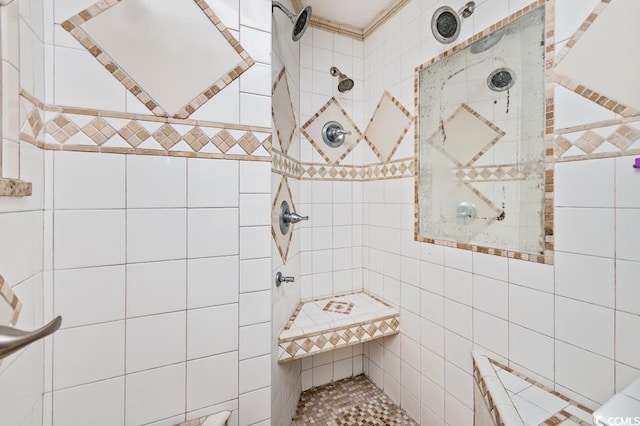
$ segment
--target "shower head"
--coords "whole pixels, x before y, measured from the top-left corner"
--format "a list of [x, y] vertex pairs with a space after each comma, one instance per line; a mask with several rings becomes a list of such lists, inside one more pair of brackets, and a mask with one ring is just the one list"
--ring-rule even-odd
[[298, 41], [303, 36], [309, 25], [311, 20], [312, 10], [311, 6], [305, 7], [297, 16], [295, 15], [281, 3], [277, 1], [272, 1], [272, 9], [277, 8], [281, 10], [291, 21], [293, 23], [292, 38], [293, 41]]
[[491, 72], [487, 79], [487, 84], [489, 88], [493, 91], [498, 92], [502, 92], [507, 90], [514, 86], [515, 82], [515, 73], [510, 69], [505, 67], [501, 67]]
[[472, 44], [470, 48], [471, 53], [476, 54], [484, 52], [490, 49], [496, 45], [501, 41], [504, 36], [506, 32], [503, 28], [492, 33], [486, 36]]
[[350, 78], [341, 72], [336, 66], [330, 68], [330, 72], [332, 76], [339, 78], [338, 91], [342, 93], [349, 91], [354, 87], [354, 81]]
[[456, 40], [460, 33], [462, 22], [462, 18], [467, 18], [472, 15], [476, 7], [475, 2], [469, 1], [457, 12], [449, 6], [443, 6], [438, 8], [433, 15], [431, 22], [431, 27], [434, 37], [440, 42], [444, 44], [449, 44]]

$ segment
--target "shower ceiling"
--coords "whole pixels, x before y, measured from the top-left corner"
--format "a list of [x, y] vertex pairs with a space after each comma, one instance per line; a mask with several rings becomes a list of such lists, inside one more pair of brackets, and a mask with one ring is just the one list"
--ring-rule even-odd
[[312, 6], [314, 19], [312, 19], [312, 25], [320, 23], [342, 29], [346, 29], [361, 34], [366, 34], [367, 30], [381, 18], [391, 11], [394, 11], [405, 4], [408, 0], [367, 0], [366, 3], [361, 0], [292, 0], [296, 12], [307, 6]]

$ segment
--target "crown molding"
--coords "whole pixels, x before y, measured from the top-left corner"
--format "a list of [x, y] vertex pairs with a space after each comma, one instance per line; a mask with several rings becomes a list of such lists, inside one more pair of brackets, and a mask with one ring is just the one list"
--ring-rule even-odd
[[[323, 18], [312, 16], [310, 25], [315, 28], [321, 29], [330, 32], [348, 37], [361, 41], [363, 41], [376, 30], [402, 9], [410, 0], [397, 0], [388, 8], [382, 12], [369, 24], [363, 28], [354, 27], [346, 24], [342, 24]], [[302, 0], [291, 0], [295, 12], [298, 13], [303, 9]]]

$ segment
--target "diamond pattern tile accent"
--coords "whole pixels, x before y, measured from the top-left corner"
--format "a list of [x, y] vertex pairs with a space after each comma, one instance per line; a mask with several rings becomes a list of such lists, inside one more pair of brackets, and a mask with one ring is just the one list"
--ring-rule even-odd
[[365, 139], [381, 161], [389, 161], [397, 150], [408, 131], [413, 121], [413, 117], [389, 92], [385, 91], [374, 113], [364, 134]]
[[[331, 334], [328, 340], [322, 332], [305, 337], [306, 338], [287, 341], [280, 341], [279, 346], [283, 350], [278, 362], [281, 363], [320, 353], [329, 351], [344, 347], [362, 343], [375, 339], [396, 334], [400, 331], [398, 317], [376, 319], [340, 329], [330, 330]], [[334, 344], [335, 339], [333, 333], [341, 338]]]
[[[150, 149], [158, 151], [160, 147], [167, 151], [178, 148], [176, 145], [184, 141], [176, 152], [194, 153], [198, 156], [220, 158], [232, 148], [238, 145], [242, 151], [237, 148], [233, 153], [234, 157], [246, 154], [250, 159], [259, 158], [267, 158], [271, 145], [272, 139], [270, 133], [251, 130], [241, 125], [236, 129], [213, 128], [203, 125], [192, 125], [184, 129], [185, 125], [170, 123], [158, 124], [133, 119], [118, 129], [115, 123], [122, 122], [118, 120], [107, 121], [109, 117], [95, 117], [88, 124], [85, 120], [80, 120], [78, 115], [67, 115], [61, 112], [46, 124], [47, 132], [59, 143], [64, 144], [74, 135], [81, 131], [88, 136], [97, 148], [103, 146], [115, 137], [121, 137], [127, 144], [136, 149], [141, 149], [143, 154]], [[150, 138], [157, 141], [160, 146], [151, 148], [142, 144]], [[124, 152], [129, 152], [127, 147], [116, 146]], [[218, 150], [212, 147], [208, 150], [204, 149], [210, 143], [215, 146]], [[36, 128], [38, 127], [37, 117], [32, 114]], [[83, 123], [82, 130], [73, 120]], [[91, 148], [91, 145], [84, 144], [83, 149]], [[154, 129], [152, 135], [148, 129]], [[114, 148], [110, 147], [112, 153]]]
[[118, 131], [119, 135], [125, 140], [134, 148], [138, 147], [141, 143], [148, 139], [151, 135], [145, 128], [136, 121], [132, 120], [126, 125]]
[[175, 145], [182, 139], [180, 135], [176, 132], [174, 128], [168, 124], [165, 124], [152, 134], [153, 138], [164, 148], [168, 150]]
[[248, 132], [237, 141], [240, 146], [247, 154], [251, 155], [257, 148], [261, 146], [260, 141], [255, 137], [253, 133]]
[[[427, 142], [446, 154], [448, 158], [460, 167], [472, 165], [504, 136], [505, 132], [467, 105], [463, 104], [444, 122], [443, 131], [437, 130], [432, 136], [428, 138]], [[473, 135], [472, 140], [468, 135]], [[469, 144], [470, 140], [474, 142]]]
[[38, 136], [44, 127], [40, 113], [38, 108], [34, 108], [28, 118], [29, 125], [31, 126], [32, 132], [34, 137], [38, 137]]
[[[125, 18], [144, 6], [140, 1], [101, 0], [65, 21], [60, 25], [81, 43], [103, 66], [151, 111], [156, 115], [186, 118], [235, 80], [254, 64], [253, 60], [204, 0], [174, 0], [158, 2], [157, 8], [158, 12], [148, 11], [131, 27], [121, 27], [129, 22]], [[166, 55], [172, 51], [163, 49], [157, 44], [165, 41], [164, 37], [168, 37], [177, 45], [190, 45], [196, 61], [191, 58], [176, 61]], [[181, 31], [184, 26], [196, 28], [198, 34], [204, 34], [209, 43], [203, 43], [190, 39], [193, 32]], [[147, 49], [134, 55], [122, 51], [124, 45]], [[147, 28], [165, 28], [163, 37], [159, 37]], [[109, 29], [119, 22], [121, 31], [115, 34]], [[169, 87], [179, 84], [182, 90], [178, 94]], [[171, 6], [175, 8], [173, 13], [165, 13]], [[194, 70], [194, 63], [198, 64]], [[130, 43], [133, 38], [136, 42]]]
[[344, 314], [349, 314], [354, 307], [354, 303], [345, 303], [337, 301], [329, 301], [323, 309], [323, 311], [339, 313]]
[[[345, 110], [344, 110], [335, 97], [332, 97], [322, 108], [303, 125], [301, 130], [303, 134], [328, 163], [335, 164], [339, 164], [352, 151], [362, 138], [362, 134], [356, 125]], [[331, 121], [339, 122], [345, 130], [351, 132], [346, 138], [344, 143], [340, 147], [332, 148], [325, 144], [322, 138], [322, 129], [325, 124]]]
[[296, 211], [291, 191], [286, 176], [282, 176], [278, 189], [276, 193], [272, 207], [271, 224], [272, 235], [281, 257], [282, 261], [286, 263], [295, 225], [290, 226], [286, 235], [283, 235], [280, 229], [279, 220], [281, 206], [284, 201], [288, 203], [291, 211]]
[[605, 139], [601, 136], [594, 132], [589, 129], [581, 138], [577, 140], [575, 144], [581, 149], [588, 154], [592, 153], [596, 149], [603, 143]]
[[286, 69], [283, 67], [274, 83], [272, 93], [272, 115], [274, 124], [278, 137], [282, 152], [286, 155], [293, 139], [297, 125], [286, 74]]
[[209, 139], [205, 133], [198, 127], [194, 127], [193, 129], [186, 133], [183, 139], [195, 152], [199, 152], [205, 145], [209, 143]]
[[54, 119], [47, 123], [47, 133], [54, 137], [59, 143], [63, 144], [70, 138], [79, 132], [80, 128], [76, 124], [69, 120], [66, 116], [62, 115], [57, 115]]
[[101, 118], [96, 118], [84, 127], [83, 126], [82, 131], [88, 136], [99, 146], [103, 145], [107, 141], [116, 134], [116, 131], [105, 121]]
[[212, 142], [221, 152], [225, 153], [229, 151], [236, 143], [236, 141], [231, 134], [227, 130], [223, 130], [216, 135], [212, 140]]

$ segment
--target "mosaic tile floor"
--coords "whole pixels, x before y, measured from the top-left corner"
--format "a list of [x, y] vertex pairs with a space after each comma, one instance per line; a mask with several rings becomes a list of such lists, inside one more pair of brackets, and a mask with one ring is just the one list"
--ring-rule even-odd
[[418, 425], [406, 413], [392, 402], [388, 397], [363, 375], [342, 380], [302, 392], [295, 417], [290, 426], [311, 425], [343, 426], [398, 425]]

